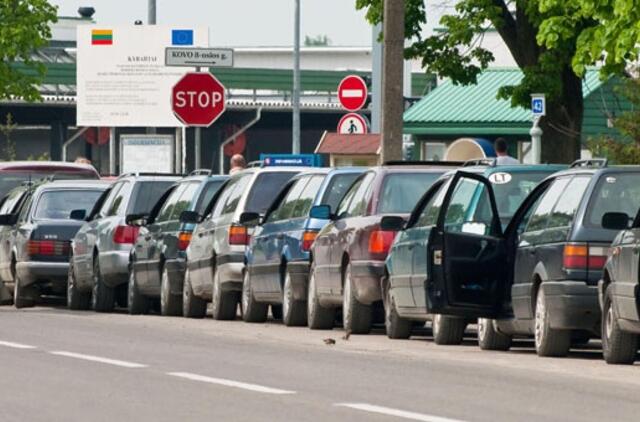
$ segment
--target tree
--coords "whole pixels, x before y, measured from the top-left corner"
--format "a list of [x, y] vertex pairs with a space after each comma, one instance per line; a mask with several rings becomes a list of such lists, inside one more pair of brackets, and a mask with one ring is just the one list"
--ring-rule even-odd
[[[0, 73], [0, 99], [19, 97], [28, 101], [34, 101], [41, 98], [36, 86], [41, 81], [45, 74], [45, 66], [32, 58], [33, 50], [45, 46], [51, 36], [50, 24], [56, 22], [57, 8], [51, 5], [45, 0], [0, 0]], [[21, 62], [34, 76], [30, 76], [19, 70], [13, 65], [17, 62]]]
[[314, 37], [311, 37], [307, 35], [306, 34], [304, 42], [304, 46], [309, 47], [325, 46], [329, 46], [331, 44], [331, 40], [329, 39], [327, 35], [318, 35]]
[[[456, 84], [475, 84], [478, 76], [494, 59], [492, 52], [482, 47], [479, 42], [488, 29], [495, 28], [503, 40], [524, 75], [519, 85], [502, 87], [497, 96], [510, 100], [513, 106], [530, 107], [530, 93], [545, 93], [547, 98], [547, 116], [541, 119], [540, 125], [543, 130], [542, 161], [547, 162], [570, 162], [579, 155], [583, 109], [582, 77], [575, 73], [571, 65], [578, 38], [584, 29], [595, 26], [595, 21], [586, 17], [574, 19], [571, 27], [567, 26], [561, 38], [551, 45], [538, 40], [541, 24], [551, 18], [564, 17], [570, 12], [570, 8], [563, 6], [541, 8], [541, 0], [455, 0], [455, 14], [442, 16], [440, 23], [445, 31], [423, 38], [421, 33], [427, 17], [424, 0], [405, 0], [406, 13], [405, 36], [412, 42], [405, 52], [406, 58], [420, 58], [426, 71], [450, 78]], [[382, 20], [382, 0], [357, 0], [356, 8], [367, 10], [367, 19], [374, 24]]]

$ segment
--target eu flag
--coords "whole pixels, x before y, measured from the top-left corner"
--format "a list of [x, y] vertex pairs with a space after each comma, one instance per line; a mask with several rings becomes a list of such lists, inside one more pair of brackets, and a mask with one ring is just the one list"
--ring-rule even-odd
[[172, 45], [193, 45], [193, 30], [172, 30]]

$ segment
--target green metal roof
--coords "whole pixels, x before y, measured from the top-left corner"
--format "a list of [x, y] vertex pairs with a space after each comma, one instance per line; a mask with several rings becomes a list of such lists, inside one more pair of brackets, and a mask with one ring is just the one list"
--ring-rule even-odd
[[[437, 135], [457, 135], [463, 133], [502, 135], [528, 135], [531, 124], [531, 111], [521, 107], [512, 107], [510, 101], [496, 98], [500, 87], [519, 84], [524, 74], [517, 68], [498, 68], [496, 69], [487, 69], [478, 76], [477, 84], [465, 86], [453, 84], [451, 80], [446, 80], [404, 113], [404, 132], [414, 134]], [[599, 78], [597, 70], [589, 70], [583, 82], [583, 96], [586, 97], [601, 86], [603, 82]]]

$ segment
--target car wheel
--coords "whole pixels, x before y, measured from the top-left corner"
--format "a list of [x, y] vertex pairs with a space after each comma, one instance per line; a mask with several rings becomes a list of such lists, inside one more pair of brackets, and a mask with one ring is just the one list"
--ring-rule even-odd
[[268, 305], [264, 303], [260, 303], [256, 301], [253, 295], [249, 271], [245, 271], [243, 279], [242, 296], [242, 317], [245, 322], [260, 323], [267, 321], [268, 309]]
[[137, 285], [136, 274], [132, 266], [129, 270], [128, 294], [128, 310], [129, 314], [133, 315], [140, 314], [145, 314], [149, 312], [150, 305], [149, 300], [140, 293]]
[[332, 329], [334, 325], [336, 313], [336, 308], [326, 308], [320, 305], [317, 295], [316, 288], [315, 266], [312, 264], [309, 277], [307, 308], [307, 313], [308, 325], [310, 329]]
[[505, 351], [510, 349], [512, 341], [512, 337], [498, 332], [495, 328], [494, 321], [491, 319], [483, 318], [479, 318], [477, 323], [478, 331], [478, 341], [479, 347], [483, 350], [498, 350]]
[[18, 309], [27, 307], [31, 307], [35, 305], [36, 292], [34, 286], [25, 287], [20, 279], [19, 275], [16, 273], [14, 280], [15, 281], [13, 302], [14, 300], [14, 306]]
[[172, 294], [170, 288], [170, 281], [166, 267], [162, 270], [161, 281], [160, 310], [162, 316], [181, 316], [182, 310], [181, 295]]
[[371, 331], [372, 315], [372, 306], [361, 304], [355, 296], [355, 291], [353, 282], [350, 262], [345, 269], [343, 283], [344, 287], [343, 296], [343, 326], [346, 331], [353, 334], [367, 334]]
[[306, 301], [294, 301], [292, 281], [291, 277], [288, 271], [285, 271], [285, 276], [283, 290], [282, 311], [283, 317], [283, 321], [286, 326], [303, 326], [307, 324], [307, 318]]
[[110, 312], [113, 310], [115, 302], [115, 290], [106, 285], [105, 284], [102, 278], [98, 258], [96, 256], [93, 263], [93, 279], [92, 298], [92, 309], [97, 312]]
[[238, 301], [237, 292], [226, 292], [222, 291], [220, 278], [216, 270], [213, 279], [212, 315], [215, 320], [232, 320], [236, 318], [237, 306]]
[[79, 291], [76, 282], [75, 272], [72, 263], [70, 262], [69, 266], [67, 284], [67, 305], [69, 309], [74, 310], [89, 310], [91, 303], [91, 292], [83, 292]]
[[206, 314], [206, 301], [203, 299], [195, 295], [192, 288], [190, 274], [189, 270], [187, 269], [184, 276], [182, 303], [182, 312], [184, 317], [195, 318], [203, 318]]
[[618, 324], [618, 318], [612, 304], [610, 289], [606, 289], [602, 317], [602, 341], [603, 353], [605, 360], [608, 364], [632, 364], [635, 360], [638, 347], [638, 335], [623, 331]]
[[401, 318], [398, 314], [394, 300], [389, 288], [387, 288], [385, 294], [386, 298], [384, 303], [385, 319], [385, 327], [388, 338], [393, 339], [407, 339], [411, 337], [412, 321]]
[[545, 296], [541, 288], [539, 288], [537, 294], [536, 301], [534, 334], [536, 353], [542, 357], [560, 357], [565, 356], [569, 353], [571, 338], [571, 330], [559, 330], [551, 328], [549, 324], [549, 314]]
[[433, 315], [432, 328], [434, 342], [439, 345], [458, 345], [462, 343], [467, 323], [463, 318], [438, 314]]

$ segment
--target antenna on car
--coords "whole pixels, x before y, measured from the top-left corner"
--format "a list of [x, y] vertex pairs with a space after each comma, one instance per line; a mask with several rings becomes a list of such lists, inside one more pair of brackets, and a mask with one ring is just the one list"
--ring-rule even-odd
[[608, 166], [608, 159], [604, 158], [593, 158], [589, 159], [575, 160], [570, 166], [570, 168], [586, 168], [595, 167], [604, 168]]

